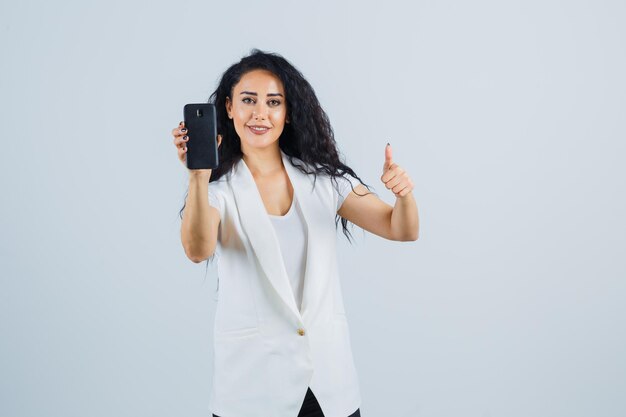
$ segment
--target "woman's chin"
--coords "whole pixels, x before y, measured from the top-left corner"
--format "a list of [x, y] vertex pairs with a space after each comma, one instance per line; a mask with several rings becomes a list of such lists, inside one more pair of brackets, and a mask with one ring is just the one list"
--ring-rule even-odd
[[261, 136], [257, 136], [253, 137], [246, 137], [245, 143], [248, 148], [261, 149], [272, 147], [278, 145], [278, 138], [268, 138], [270, 137], [265, 138]]

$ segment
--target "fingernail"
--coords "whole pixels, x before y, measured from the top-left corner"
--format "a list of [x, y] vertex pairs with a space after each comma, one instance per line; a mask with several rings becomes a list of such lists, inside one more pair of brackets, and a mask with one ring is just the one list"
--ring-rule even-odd
[[183, 140], [188, 140], [188, 136], [186, 134], [183, 138]]
[[389, 146], [390, 144], [388, 141], [387, 145]]
[[186, 128], [182, 128], [181, 131], [182, 133], [186, 133], [187, 131], [187, 129]]
[[179, 124], [180, 127], [183, 123], [183, 122], [182, 120]]

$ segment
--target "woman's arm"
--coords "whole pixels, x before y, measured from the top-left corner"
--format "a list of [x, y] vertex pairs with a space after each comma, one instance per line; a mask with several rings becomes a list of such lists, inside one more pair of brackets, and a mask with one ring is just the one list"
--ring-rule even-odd
[[367, 190], [363, 185], [356, 186], [354, 190], [361, 194], [369, 193], [362, 197], [351, 191], [338, 211], [339, 215], [367, 231], [390, 240], [403, 241], [414, 241], [418, 239], [419, 233], [419, 219], [417, 205], [413, 196], [413, 183], [406, 171], [392, 161], [392, 154], [391, 147], [388, 143], [385, 149], [385, 161], [381, 178], [386, 188], [392, 191], [396, 197], [396, 204], [392, 207]]
[[199, 263], [213, 255], [217, 244], [217, 234], [220, 221], [219, 211], [215, 208], [210, 206], [208, 200], [208, 191], [210, 175], [210, 170], [208, 176], [204, 173], [197, 174], [190, 171], [189, 182], [189, 188], [183, 215], [181, 230], [181, 240], [187, 257], [195, 263]]
[[[396, 197], [396, 201], [393, 207], [381, 200], [375, 195], [370, 193], [364, 196], [360, 196], [351, 191], [344, 201], [340, 209], [337, 213], [342, 217], [364, 229], [383, 238], [396, 241], [414, 241], [418, 239], [419, 233], [419, 221], [417, 205], [411, 191], [403, 197]], [[354, 190], [359, 194], [364, 194], [370, 192], [362, 185], [357, 185]]]

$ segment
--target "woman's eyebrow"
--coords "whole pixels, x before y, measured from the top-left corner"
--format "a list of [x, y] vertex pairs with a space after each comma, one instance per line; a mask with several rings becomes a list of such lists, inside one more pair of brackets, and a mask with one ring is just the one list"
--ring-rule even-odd
[[[255, 92], [247, 91], [243, 91], [239, 94], [246, 94], [255, 96], [259, 95]], [[279, 93], [268, 93], [267, 96], [278, 96], [283, 97], [283, 95]]]

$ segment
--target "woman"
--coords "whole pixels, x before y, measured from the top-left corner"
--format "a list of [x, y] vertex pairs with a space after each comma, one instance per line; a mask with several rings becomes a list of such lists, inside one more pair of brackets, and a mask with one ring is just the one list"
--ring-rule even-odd
[[[255, 50], [225, 71], [216, 90], [209, 99], [217, 107], [219, 167], [212, 170], [189, 170], [189, 187], [182, 213], [181, 240], [188, 258], [197, 263], [217, 255], [220, 282], [214, 329], [214, 370], [210, 406], [213, 416], [230, 417], [349, 417], [360, 416], [361, 397], [352, 355], [348, 325], [342, 299], [336, 256], [336, 218], [340, 217], [347, 238], [347, 220], [386, 239], [401, 241], [417, 240], [419, 224], [417, 207], [412, 194], [413, 183], [404, 170], [392, 161], [391, 148], [387, 144], [381, 180], [397, 197], [393, 208], [367, 191], [354, 171], [340, 161], [331, 125], [312, 88], [299, 71], [278, 54]], [[186, 144], [190, 139], [182, 122], [172, 131], [180, 160], [186, 165]]]

